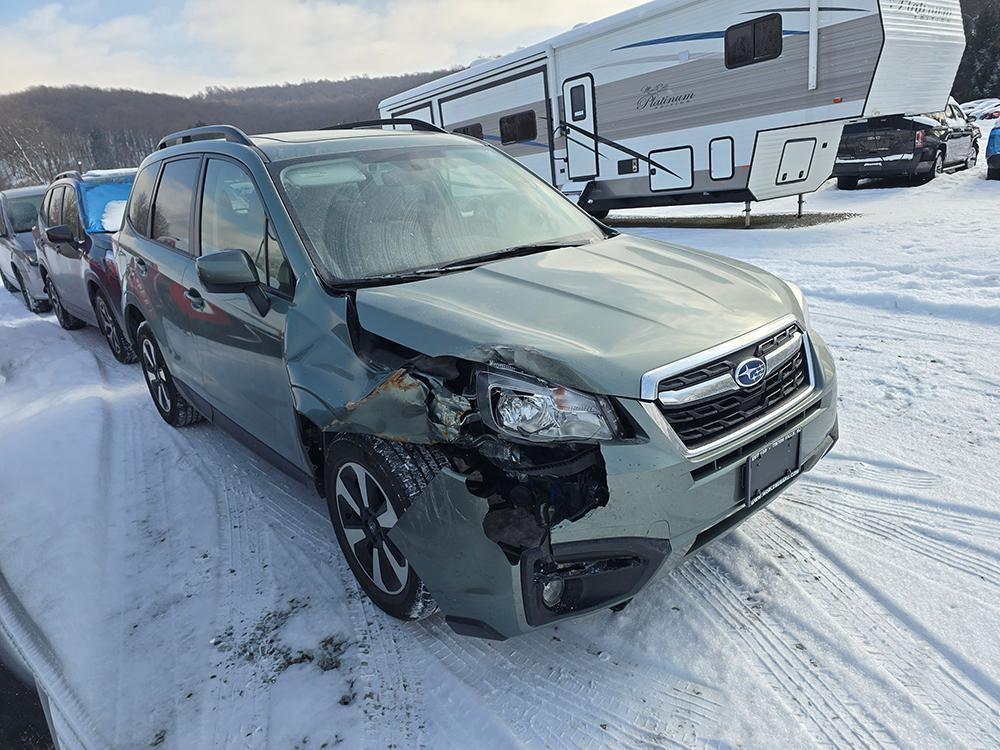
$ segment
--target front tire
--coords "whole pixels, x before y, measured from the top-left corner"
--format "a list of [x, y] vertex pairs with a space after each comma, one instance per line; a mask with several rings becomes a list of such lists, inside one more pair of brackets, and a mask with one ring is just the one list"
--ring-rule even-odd
[[3, 285], [6, 290], [11, 293], [15, 294], [19, 292], [19, 288], [12, 283], [5, 274], [0, 273], [0, 276], [2, 276]]
[[95, 314], [99, 327], [107, 342], [110, 350], [117, 361], [123, 364], [131, 364], [136, 362], [138, 358], [136, 352], [119, 325], [105, 296], [101, 291], [97, 291], [94, 296], [93, 303]]
[[1000, 168], [990, 168], [987, 172], [987, 180], [1000, 180]]
[[202, 416], [178, 391], [157, 343], [148, 324], [144, 323], [138, 328], [137, 337], [141, 354], [140, 359], [144, 375], [153, 403], [162, 419], [173, 427], [180, 428], [188, 426], [201, 420]]
[[77, 330], [85, 326], [85, 322], [74, 316], [64, 308], [55, 285], [51, 278], [47, 276], [45, 282], [46, 289], [52, 309], [56, 317], [62, 328], [66, 330]]
[[334, 439], [328, 449], [326, 465], [326, 496], [331, 519], [341, 549], [360, 586], [378, 607], [394, 618], [412, 621], [426, 618], [437, 610], [437, 604], [416, 572], [388, 534], [413, 501], [448, 462], [436, 449], [390, 442], [369, 436], [342, 435]]
[[839, 190], [853, 190], [857, 188], [859, 183], [859, 178], [852, 176], [846, 176], [842, 177], [837, 177], [837, 184]]
[[965, 167], [966, 170], [971, 170], [975, 168], [978, 164], [979, 152], [978, 148], [974, 148], [971, 152], [969, 157], [966, 162]]
[[48, 307], [46, 303], [35, 300], [33, 296], [29, 293], [28, 288], [19, 272], [15, 269], [16, 280], [20, 288], [22, 298], [27, 309], [34, 314], [42, 314], [48, 311]]

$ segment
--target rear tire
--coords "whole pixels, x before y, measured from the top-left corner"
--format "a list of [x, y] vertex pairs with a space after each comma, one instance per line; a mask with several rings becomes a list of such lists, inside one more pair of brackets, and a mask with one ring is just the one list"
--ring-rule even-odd
[[62, 328], [66, 330], [77, 330], [86, 326], [85, 322], [74, 316], [64, 308], [54, 283], [50, 277], [46, 277], [45, 283], [51, 307], [56, 317]]
[[437, 605], [428, 589], [388, 534], [411, 503], [447, 464], [445, 457], [434, 448], [391, 442], [368, 436], [341, 435], [335, 438], [328, 449], [325, 473], [327, 502], [332, 523], [342, 551], [361, 588], [378, 607], [394, 618], [410, 621], [424, 619], [437, 611]]
[[927, 182], [931, 182], [941, 175], [945, 174], [945, 157], [944, 153], [939, 151], [935, 158], [934, 164], [926, 179]]
[[987, 172], [987, 180], [1000, 180], [1000, 168], [990, 168]]
[[837, 184], [839, 190], [855, 190], [858, 186], [860, 178], [856, 177], [848, 177], [837, 177]]
[[175, 428], [182, 428], [198, 422], [202, 419], [201, 414], [179, 393], [150, 328], [146, 322], [138, 328], [137, 336], [143, 373], [154, 405], [163, 420]]
[[117, 361], [123, 364], [131, 364], [136, 362], [138, 358], [133, 347], [119, 325], [110, 305], [102, 291], [97, 291], [94, 296], [93, 303], [95, 314], [99, 327], [107, 342], [110, 350]]

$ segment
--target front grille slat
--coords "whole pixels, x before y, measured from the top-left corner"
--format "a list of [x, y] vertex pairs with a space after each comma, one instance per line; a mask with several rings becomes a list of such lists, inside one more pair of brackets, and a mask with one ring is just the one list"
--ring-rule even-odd
[[[773, 372], [769, 372], [763, 382], [755, 388], [728, 393], [691, 404], [670, 406], [661, 403], [659, 407], [671, 426], [688, 449], [694, 450], [713, 442], [780, 407], [810, 386], [806, 342], [804, 338], [802, 347], [794, 356]], [[721, 374], [733, 371], [738, 363], [749, 357], [763, 357], [779, 348], [802, 330], [798, 325], [792, 325], [775, 335], [732, 354], [663, 381], [660, 385], [660, 392], [679, 390], [716, 378]]]

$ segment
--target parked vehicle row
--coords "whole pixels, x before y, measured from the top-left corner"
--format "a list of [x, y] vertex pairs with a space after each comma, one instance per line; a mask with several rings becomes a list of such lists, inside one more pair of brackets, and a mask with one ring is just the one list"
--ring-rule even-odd
[[924, 115], [881, 117], [845, 127], [833, 174], [841, 189], [855, 189], [861, 179], [875, 177], [906, 177], [916, 179], [931, 180], [949, 169], [969, 169], [976, 165], [980, 151], [980, 128], [970, 121], [953, 98], [944, 111]]
[[812, 328], [801, 290], [747, 264], [619, 233], [599, 223], [498, 148], [418, 122], [411, 131], [351, 128], [250, 137], [227, 125], [169, 135], [135, 172], [63, 174], [43, 194], [36, 189], [35, 271], [63, 328], [99, 325], [119, 361], [139, 360], [156, 412], [175, 428], [207, 419], [325, 497], [339, 545], [363, 589], [386, 613], [414, 620], [441, 609], [453, 630], [480, 637], [503, 638], [599, 609], [624, 607], [649, 581], [758, 512], [828, 453], [838, 438], [834, 358]]

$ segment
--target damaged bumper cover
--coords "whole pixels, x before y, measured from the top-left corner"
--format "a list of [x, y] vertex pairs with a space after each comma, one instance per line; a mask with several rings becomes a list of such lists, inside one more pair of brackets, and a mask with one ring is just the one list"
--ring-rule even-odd
[[[453, 468], [443, 471], [416, 497], [389, 534], [432, 592], [451, 627], [458, 633], [496, 639], [508, 638], [551, 623], [627, 602], [654, 579], [766, 507], [790, 485], [783, 485], [750, 506], [746, 503], [745, 470], [748, 456], [782, 434], [799, 433], [801, 472], [809, 470], [832, 448], [838, 437], [834, 362], [824, 343], [814, 335], [810, 355], [816, 376], [814, 393], [776, 424], [770, 421], [740, 440], [694, 459], [685, 455], [640, 400], [615, 399], [625, 421], [634, 427], [635, 439], [546, 448], [514, 446], [478, 433], [474, 406], [463, 397], [438, 397], [443, 381], [411, 373], [397, 375], [387, 391], [400, 398], [399, 409], [410, 407], [417, 426], [410, 434], [382, 435], [387, 438], [436, 444], [448, 453]], [[353, 410], [369, 409], [375, 398]]]

